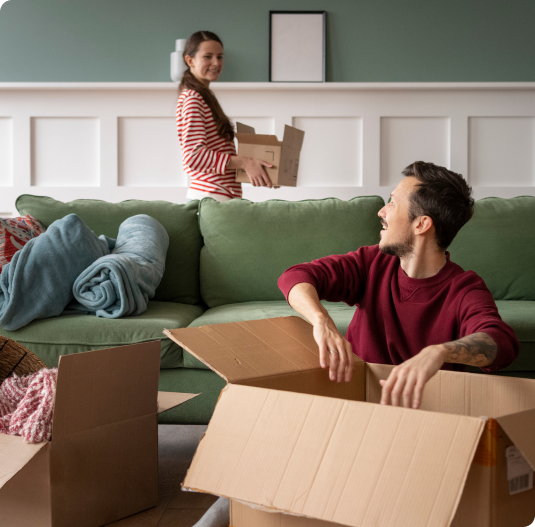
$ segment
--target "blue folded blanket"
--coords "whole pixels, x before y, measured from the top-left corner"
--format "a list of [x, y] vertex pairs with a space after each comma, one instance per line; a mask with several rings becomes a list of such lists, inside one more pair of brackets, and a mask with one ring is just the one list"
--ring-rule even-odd
[[137, 215], [127, 219], [121, 224], [115, 246], [110, 254], [103, 256], [94, 262], [78, 276], [73, 287], [74, 297], [79, 304], [70, 304], [69, 310], [95, 314], [100, 317], [115, 318], [143, 313], [147, 308], [148, 299], [153, 297], [164, 273], [166, 255], [169, 244], [169, 237], [164, 227], [155, 219], [146, 215]]
[[46, 232], [31, 240], [20, 250], [16, 252], [12, 260], [4, 266], [0, 275], [0, 327], [10, 330], [16, 330], [36, 319], [46, 318], [61, 315], [66, 305], [73, 299], [72, 286], [80, 273], [98, 259], [110, 252], [107, 239], [103, 237], [98, 238], [77, 215], [71, 214], [51, 224]]

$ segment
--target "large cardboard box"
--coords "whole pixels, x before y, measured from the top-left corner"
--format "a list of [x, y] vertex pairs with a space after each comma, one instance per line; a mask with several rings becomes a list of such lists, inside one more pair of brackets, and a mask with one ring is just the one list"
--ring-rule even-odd
[[157, 505], [158, 498], [157, 451], [157, 414], [180, 404], [197, 395], [159, 392], [160, 341], [156, 341], [64, 356], [60, 357], [51, 441], [28, 445], [20, 437], [0, 434], [0, 526], [5, 527], [97, 527]]
[[[379, 380], [387, 378], [393, 366], [372, 364], [357, 360], [351, 383], [332, 383], [326, 370], [319, 368], [318, 349], [309, 324], [297, 316], [165, 331], [170, 337], [227, 380], [206, 433], [199, 446], [182, 487], [231, 498], [231, 526], [235, 527], [325, 527], [329, 526], [418, 527], [467, 526], [474, 527], [526, 527], [535, 517], [535, 490], [530, 488], [535, 464], [535, 380], [441, 371], [427, 383], [420, 410], [379, 405], [381, 390]], [[508, 482], [506, 454], [512, 458]]]
[[[270, 168], [265, 167], [266, 172], [275, 186], [296, 186], [298, 173], [300, 154], [304, 138], [304, 132], [296, 128], [286, 125], [282, 142], [274, 135], [257, 135], [254, 128], [240, 123], [236, 123], [237, 129], [236, 137], [238, 142], [238, 155], [260, 159], [274, 165]], [[243, 169], [237, 169], [236, 174], [236, 181], [250, 183], [249, 177]]]

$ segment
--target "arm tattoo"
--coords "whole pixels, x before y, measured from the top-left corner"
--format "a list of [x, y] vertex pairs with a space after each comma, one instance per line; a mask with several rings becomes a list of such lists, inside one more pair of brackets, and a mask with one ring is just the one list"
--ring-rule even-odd
[[483, 367], [490, 365], [495, 360], [498, 349], [496, 342], [490, 336], [483, 332], [479, 332], [467, 336], [458, 340], [442, 344], [448, 351], [445, 362], [454, 363]]

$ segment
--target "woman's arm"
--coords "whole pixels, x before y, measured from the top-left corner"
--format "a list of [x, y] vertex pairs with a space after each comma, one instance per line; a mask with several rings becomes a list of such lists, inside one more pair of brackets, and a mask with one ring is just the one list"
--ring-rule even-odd
[[243, 169], [247, 174], [253, 186], [266, 186], [272, 189], [273, 185], [269, 177], [266, 173], [263, 167], [272, 167], [272, 165], [261, 160], [243, 156], [231, 156], [227, 167], [231, 169]]
[[231, 155], [226, 153], [219, 152], [212, 150], [207, 147], [207, 135], [205, 113], [203, 107], [203, 100], [198, 96], [188, 96], [184, 102], [181, 114], [177, 118], [177, 124], [181, 141], [183, 161], [184, 165], [193, 171], [200, 172], [207, 174], [224, 174]]

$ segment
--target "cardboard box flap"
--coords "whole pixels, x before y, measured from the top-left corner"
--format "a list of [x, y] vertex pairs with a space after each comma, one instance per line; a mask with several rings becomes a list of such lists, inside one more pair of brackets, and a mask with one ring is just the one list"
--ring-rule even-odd
[[239, 143], [245, 143], [250, 144], [261, 145], [280, 146], [282, 142], [280, 142], [275, 135], [265, 135], [246, 133], [236, 133], [236, 137]]
[[52, 436], [56, 438], [72, 433], [150, 414], [157, 412], [157, 398], [160, 362], [160, 340], [151, 342], [61, 356], [59, 363]]
[[180, 405], [189, 400], [198, 396], [199, 394], [180, 393], [174, 392], [166, 392], [158, 391], [158, 414], [162, 413], [170, 409]]
[[290, 149], [295, 150], [299, 152], [302, 148], [305, 132], [296, 128], [286, 125], [283, 138], [283, 144], [285, 148], [287, 147]]
[[255, 129], [252, 127], [239, 122], [236, 122], [236, 129], [237, 133], [244, 134], [255, 134]]
[[313, 337], [312, 326], [300, 317], [292, 316], [194, 327], [164, 331], [170, 338], [191, 353], [227, 381], [234, 383], [267, 376], [319, 369], [319, 349]]
[[48, 444], [48, 440], [40, 443], [36, 444], [25, 443], [21, 437], [10, 435], [0, 434], [0, 489], [16, 474], [44, 447]]
[[183, 486], [192, 490], [199, 490], [284, 512], [352, 526], [375, 525], [398, 527], [447, 526], [453, 519], [485, 421], [479, 418], [427, 412], [381, 405], [229, 384], [223, 391], [205, 435], [200, 444]]
[[533, 470], [535, 471], [535, 409], [534, 409], [496, 418], [499, 424], [527, 460]]

